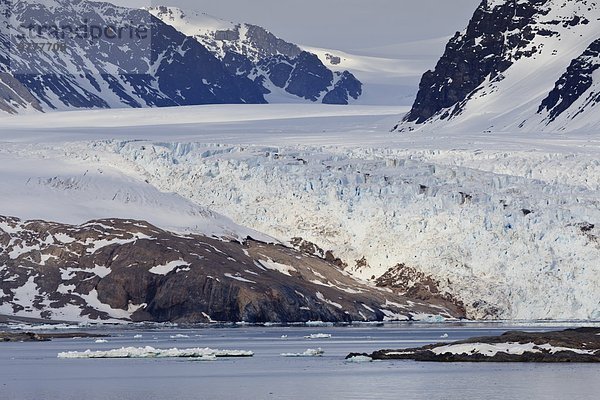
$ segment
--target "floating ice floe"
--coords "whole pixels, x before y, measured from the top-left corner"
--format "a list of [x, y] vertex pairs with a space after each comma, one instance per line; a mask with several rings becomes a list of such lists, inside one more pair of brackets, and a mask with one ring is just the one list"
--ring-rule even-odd
[[252, 351], [236, 350], [222, 350], [207, 348], [199, 348], [179, 349], [175, 348], [167, 349], [158, 349], [148, 346], [144, 347], [126, 347], [104, 351], [96, 351], [88, 350], [81, 352], [76, 351], [59, 353], [57, 358], [70, 359], [103, 358], [192, 358], [200, 360], [211, 360], [222, 357], [250, 357], [254, 355]]
[[346, 362], [351, 363], [361, 363], [372, 362], [373, 360], [372, 358], [367, 356], [360, 355], [358, 356], [351, 357], [347, 359], [346, 358]]
[[441, 335], [440, 338], [447, 338], [450, 336], [446, 333], [445, 333]]
[[315, 334], [311, 334], [303, 337], [306, 339], [322, 339], [331, 338], [332, 336], [331, 334], [319, 333]]
[[302, 353], [282, 353], [281, 356], [286, 357], [320, 357], [324, 354], [324, 350], [320, 348], [316, 349], [308, 349]]
[[104, 339], [99, 339], [95, 340], [95, 343], [99, 344], [102, 343], [107, 343], [108, 341]]
[[143, 337], [143, 335], [141, 334], [136, 334], [135, 336], [134, 334], [134, 339], [139, 339]]
[[331, 322], [317, 321], [308, 321], [304, 323], [306, 326], [313, 327], [327, 327], [335, 325]]
[[184, 334], [178, 334], [174, 335], [171, 335], [170, 338], [173, 339], [185, 338], [189, 338], [189, 336]]

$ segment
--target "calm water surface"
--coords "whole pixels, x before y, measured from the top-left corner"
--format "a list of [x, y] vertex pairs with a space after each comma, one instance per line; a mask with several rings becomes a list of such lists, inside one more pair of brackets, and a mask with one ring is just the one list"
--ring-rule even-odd
[[[484, 325], [454, 326], [430, 326], [394, 325], [383, 327], [249, 327], [214, 329], [156, 329], [108, 330], [108, 343], [96, 344], [94, 339], [69, 339], [40, 343], [0, 343], [0, 400], [119, 400], [288, 399], [561, 399], [580, 400], [597, 399], [600, 392], [600, 365], [570, 364], [555, 365], [525, 364], [418, 363], [411, 361], [384, 361], [357, 364], [345, 362], [344, 358], [350, 351], [369, 352], [384, 348], [414, 347], [445, 340], [457, 340], [480, 335], [498, 334], [513, 328]], [[167, 348], [205, 347], [255, 351], [255, 357], [240, 359], [220, 359], [212, 362], [181, 359], [58, 359], [57, 354], [62, 351], [107, 350], [125, 346]], [[284, 358], [280, 353], [299, 352], [319, 347], [326, 351], [321, 358]], [[312, 340], [303, 337], [315, 333], [329, 333], [333, 338]], [[546, 330], [550, 328], [531, 327], [527, 330]], [[447, 333], [448, 339], [440, 338]]]

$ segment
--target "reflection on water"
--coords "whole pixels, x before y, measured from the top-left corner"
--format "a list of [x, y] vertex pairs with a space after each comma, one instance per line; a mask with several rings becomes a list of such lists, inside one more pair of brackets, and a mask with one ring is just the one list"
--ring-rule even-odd
[[[0, 343], [0, 398], [4, 400], [76, 400], [235, 399], [555, 399], [586, 400], [596, 398], [600, 390], [600, 365], [571, 364], [567, 365], [513, 364], [446, 364], [397, 361], [354, 364], [345, 362], [343, 357], [350, 352], [369, 352], [384, 348], [415, 347], [434, 342], [458, 340], [469, 337], [501, 333], [508, 329], [483, 325], [422, 327], [397, 325], [382, 327], [268, 327], [251, 327], [216, 329], [202, 329], [108, 330], [112, 336], [104, 343], [95, 343], [95, 339], [67, 339], [41, 343]], [[64, 351], [107, 350], [125, 346], [167, 348], [205, 347], [255, 351], [255, 357], [240, 359], [220, 359], [210, 362], [200, 362], [184, 359], [58, 359], [57, 354]], [[284, 358], [280, 353], [303, 353], [307, 348], [320, 348], [325, 351], [324, 357]], [[332, 335], [314, 335], [315, 339], [304, 338], [319, 333]]]

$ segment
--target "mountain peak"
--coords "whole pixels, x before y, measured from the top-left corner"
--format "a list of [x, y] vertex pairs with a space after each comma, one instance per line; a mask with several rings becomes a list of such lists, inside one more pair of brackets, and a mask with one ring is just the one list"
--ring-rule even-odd
[[453, 37], [448, 44], [444, 53], [433, 71], [426, 72], [423, 76], [417, 97], [411, 110], [397, 128], [401, 130], [421, 129], [427, 126], [459, 126], [477, 130], [498, 130], [526, 128], [532, 130], [564, 130], [566, 121], [556, 124], [557, 119], [537, 114], [546, 108], [540, 106], [574, 59], [583, 55], [590, 44], [598, 38], [597, 23], [600, 18], [600, 3], [595, 1], [558, 0], [484, 0], [476, 10], [467, 28]]
[[18, 113], [28, 110], [42, 110], [88, 108], [147, 107], [225, 103], [266, 103], [260, 87], [246, 78], [229, 73], [221, 61], [214, 57], [205, 47], [152, 16], [147, 11], [116, 6], [103, 2], [54, 0], [2, 2], [7, 8], [6, 35], [0, 36], [0, 73], [4, 74], [2, 81], [0, 109], [10, 113]]
[[195, 38], [222, 59], [228, 51], [232, 51], [246, 56], [253, 62], [257, 62], [266, 57], [281, 55], [295, 57], [302, 52], [299, 46], [279, 38], [266, 29], [256, 25], [230, 22], [198, 11], [186, 10], [177, 7], [158, 6], [146, 8], [151, 14], [188, 36]]
[[231, 73], [247, 77], [262, 86], [267, 100], [277, 102], [295, 102], [302, 101], [321, 102], [329, 104], [347, 104], [353, 99], [357, 99], [362, 93], [362, 84], [350, 73], [346, 71], [333, 72], [316, 56], [304, 50], [297, 45], [283, 40], [264, 28], [253, 24], [228, 22], [197, 11], [189, 11], [174, 7], [159, 6], [146, 9], [153, 15], [186, 35], [194, 38], [225, 63]]

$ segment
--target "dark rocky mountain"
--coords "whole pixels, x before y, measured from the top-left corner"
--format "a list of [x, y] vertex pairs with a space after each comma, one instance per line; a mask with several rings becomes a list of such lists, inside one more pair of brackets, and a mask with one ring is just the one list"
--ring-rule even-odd
[[327, 104], [347, 104], [353, 99], [358, 99], [362, 93], [362, 83], [348, 71], [334, 72], [327, 68], [317, 56], [303, 50], [295, 44], [284, 41], [262, 27], [250, 24], [237, 24], [221, 20], [201, 13], [184, 11], [177, 8], [160, 6], [148, 9], [153, 15], [187, 35], [195, 38], [225, 63], [231, 73], [248, 77], [261, 86], [267, 98], [277, 101], [287, 94], [312, 102], [321, 102]]
[[93, 221], [77, 226], [39, 221], [22, 221], [16, 218], [0, 217], [0, 314], [23, 317], [71, 321], [92, 320], [109, 320], [171, 322], [245, 321], [249, 322], [368, 321], [420, 319], [429, 315], [449, 317], [464, 317], [464, 310], [460, 304], [442, 296], [431, 296], [425, 301], [409, 296], [404, 288], [373, 287], [357, 281], [345, 272], [330, 254], [320, 258], [307, 243], [297, 242], [305, 251], [248, 239], [242, 243], [195, 235], [181, 235], [162, 230], [145, 222], [113, 219]]
[[[473, 127], [478, 130], [499, 130], [513, 128], [528, 128], [532, 130], [564, 130], [577, 116], [593, 124], [600, 123], [591, 110], [597, 101], [589, 98], [598, 93], [592, 74], [598, 64], [597, 47], [600, 6], [598, 2], [586, 0], [484, 0], [475, 12], [466, 30], [458, 33], [450, 40], [436, 67], [423, 75], [415, 102], [411, 110], [396, 128], [403, 131], [418, 129], [428, 125]], [[563, 112], [566, 118], [557, 119]], [[573, 55], [578, 48], [583, 49]]]
[[147, 11], [117, 7], [110, 4], [78, 0], [53, 0], [19, 1], [0, 0], [1, 16], [0, 38], [1, 110], [13, 113], [25, 109], [53, 109], [169, 106], [226, 103], [266, 103], [261, 87], [246, 77], [230, 73], [220, 60], [199, 43], [150, 15]]
[[272, 90], [266, 88], [272, 85], [300, 98], [314, 102], [320, 101], [325, 104], [347, 105], [351, 99], [358, 99], [362, 93], [362, 85], [350, 72], [334, 73], [325, 66], [316, 55], [304, 51], [294, 58], [282, 55], [274, 56], [259, 61], [257, 65], [247, 70], [242, 69], [248, 64], [242, 58], [240, 64], [225, 62], [230, 70], [243, 71], [250, 76], [256, 76], [255, 81], [265, 87], [265, 94], [270, 94]]
[[[545, 3], [545, 0], [536, 0], [524, 2], [507, 1], [493, 8], [485, 1], [476, 10], [466, 31], [462, 33], [457, 32], [447, 45], [444, 53], [433, 71], [428, 71], [423, 75], [415, 102], [405, 121], [423, 123], [437, 113], [453, 106], [462, 101], [489, 77], [493, 79], [506, 70], [518, 59], [532, 53], [524, 51], [536, 34], [532, 28], [533, 18], [537, 13], [539, 5]], [[456, 107], [451, 113], [441, 117], [443, 120], [460, 111], [460, 107]]]

